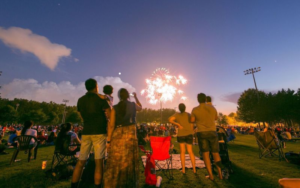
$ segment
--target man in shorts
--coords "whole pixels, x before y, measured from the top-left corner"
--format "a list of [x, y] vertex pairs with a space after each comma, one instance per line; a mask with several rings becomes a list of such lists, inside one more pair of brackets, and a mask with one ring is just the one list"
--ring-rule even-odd
[[222, 173], [221, 169], [222, 165], [221, 160], [219, 153], [219, 147], [218, 138], [216, 130], [215, 120], [217, 119], [217, 112], [215, 108], [213, 106], [206, 104], [206, 96], [204, 93], [200, 93], [197, 97], [200, 104], [200, 105], [194, 108], [193, 109], [191, 115], [191, 122], [195, 122], [197, 126], [197, 132], [198, 142], [199, 148], [202, 153], [204, 162], [209, 175], [206, 177], [213, 181], [214, 179], [212, 172], [211, 163], [209, 155], [209, 152], [211, 152], [213, 156], [216, 165], [218, 169], [219, 177], [221, 180], [222, 178]]
[[97, 81], [93, 79], [89, 79], [85, 82], [85, 86], [88, 92], [78, 100], [77, 109], [83, 119], [84, 123], [84, 127], [82, 132], [82, 136], [80, 152], [79, 159], [74, 170], [73, 174], [71, 187], [78, 187], [79, 180], [81, 176], [83, 168], [88, 158], [91, 151], [92, 145], [94, 149], [95, 165], [95, 170], [94, 179], [95, 187], [101, 187], [101, 185], [103, 174], [103, 161], [105, 154], [106, 144], [107, 122], [107, 118], [105, 114], [110, 115], [110, 107], [106, 100], [98, 94], [99, 90], [98, 88]]

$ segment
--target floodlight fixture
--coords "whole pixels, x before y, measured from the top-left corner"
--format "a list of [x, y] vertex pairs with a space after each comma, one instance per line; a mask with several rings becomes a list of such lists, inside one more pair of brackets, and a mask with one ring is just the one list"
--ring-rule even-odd
[[[254, 73], [261, 71], [261, 67], [254, 67], [256, 68], [251, 68], [245, 71], [244, 70], [245, 75], [252, 74], [255, 86], [255, 87], [257, 91], [258, 92], [258, 91], [255, 78]], [[258, 93], [256, 94], [258, 95]]]

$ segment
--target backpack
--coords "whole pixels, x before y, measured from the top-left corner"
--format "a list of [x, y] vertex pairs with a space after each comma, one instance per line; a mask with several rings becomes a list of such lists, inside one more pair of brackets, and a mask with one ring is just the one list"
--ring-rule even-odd
[[72, 165], [62, 164], [64, 165], [59, 165], [57, 166], [53, 169], [51, 170], [50, 168], [47, 172], [46, 170], [46, 174], [52, 178], [52, 180], [58, 181], [64, 179], [68, 179], [72, 176], [74, 168]]
[[296, 153], [292, 151], [285, 153], [285, 156], [287, 160], [291, 163], [295, 164], [300, 165], [300, 154], [298, 153]]
[[147, 157], [145, 171], [145, 175], [146, 179], [145, 177], [146, 184], [151, 185], [156, 185], [157, 180], [155, 168], [155, 162], [153, 158], [152, 159], [150, 154], [147, 154]]
[[95, 154], [91, 153], [88, 159], [82, 174], [81, 181], [82, 184], [85, 185], [92, 184], [94, 183], [94, 179], [95, 165], [94, 155]]

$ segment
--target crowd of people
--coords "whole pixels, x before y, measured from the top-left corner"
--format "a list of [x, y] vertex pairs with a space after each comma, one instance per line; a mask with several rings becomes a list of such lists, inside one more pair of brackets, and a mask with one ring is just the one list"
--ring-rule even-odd
[[[145, 145], [149, 140], [149, 136], [171, 136], [176, 137], [180, 147], [180, 153], [182, 168], [182, 173], [185, 174], [185, 153], [188, 152], [191, 160], [194, 174], [196, 173], [195, 158], [192, 148], [192, 144], [198, 144], [201, 157], [204, 161], [208, 174], [206, 178], [213, 181], [214, 177], [212, 172], [210, 154], [211, 153], [218, 171], [218, 178], [223, 179], [222, 172], [225, 168], [222, 164], [219, 152], [218, 134], [217, 136], [215, 121], [218, 117], [217, 111], [211, 101], [211, 97], [207, 96], [203, 93], [198, 94], [197, 98], [199, 103], [190, 113], [186, 112], [186, 106], [182, 103], [178, 105], [179, 112], [177, 112], [169, 118], [169, 123], [163, 125], [159, 124], [142, 124], [136, 127], [136, 112], [142, 110], [142, 106], [138, 99], [136, 93], [133, 93], [134, 102], [130, 101], [130, 94], [124, 87], [118, 91], [119, 102], [114, 105], [114, 98], [112, 97], [113, 87], [109, 85], [103, 86], [103, 91], [104, 95], [100, 94], [97, 81], [93, 79], [89, 79], [84, 83], [87, 90], [85, 95], [78, 99], [77, 108], [84, 122], [84, 128], [79, 125], [74, 125], [70, 123], [64, 123], [59, 126], [34, 126], [32, 121], [28, 120], [22, 125], [0, 126], [0, 153], [5, 154], [5, 145], [15, 146], [14, 139], [20, 135], [27, 135], [35, 137], [38, 142], [32, 139], [30, 143], [32, 150], [36, 150], [39, 144], [53, 145], [56, 143], [61, 144], [66, 137], [70, 139], [70, 145], [69, 150], [75, 152], [80, 152], [76, 165], [74, 169], [71, 183], [71, 187], [78, 187], [79, 182], [85, 165], [92, 152], [95, 161], [94, 180], [95, 187], [103, 187], [107, 188], [120, 187], [139, 187], [139, 164], [138, 145]], [[223, 128], [229, 133], [233, 135], [238, 132], [242, 134], [250, 134], [259, 127], [248, 127], [228, 126]], [[280, 135], [284, 132], [288, 132], [294, 135], [300, 134], [296, 130], [290, 129], [283, 130], [281, 127], [276, 127], [277, 134]], [[8, 142], [3, 141], [3, 137], [5, 133], [9, 134]], [[107, 151], [107, 158], [105, 168], [104, 167], [104, 160]]]
[[[207, 179], [214, 180], [212, 172], [209, 152], [211, 151], [216, 165], [218, 169], [219, 178], [223, 180], [222, 173], [223, 166], [219, 154], [219, 148], [215, 122], [217, 118], [217, 111], [211, 103], [207, 103], [207, 99], [206, 95], [202, 93], [198, 94], [198, 99], [199, 105], [193, 109], [191, 114], [185, 112], [185, 104], [179, 104], [180, 113], [177, 113], [170, 117], [169, 121], [173, 126], [146, 127], [140, 127], [137, 131], [136, 126], [136, 112], [142, 109], [142, 106], [134, 92], [133, 95], [136, 102], [131, 102], [129, 92], [123, 88], [119, 90], [118, 94], [120, 101], [115, 105], [113, 105], [111, 98], [104, 95], [100, 95], [97, 83], [95, 79], [90, 79], [85, 82], [87, 93], [78, 100], [77, 107], [84, 121], [84, 128], [82, 132], [80, 154], [73, 173], [71, 187], [78, 187], [79, 181], [85, 164], [93, 147], [95, 164], [94, 181], [95, 187], [101, 187], [103, 181], [104, 187], [139, 187], [139, 171], [138, 140], [137, 133], [143, 137], [147, 137], [148, 134], [165, 135], [177, 134], [177, 141], [179, 142], [181, 151], [182, 165], [184, 167], [184, 159], [183, 157], [186, 147], [192, 161], [193, 168], [193, 172], [196, 173], [195, 162], [195, 157], [192, 149], [194, 130], [194, 124], [197, 126], [197, 132], [198, 144], [204, 160], [208, 173]], [[103, 171], [103, 161], [106, 149], [108, 152], [108, 156], [105, 168]], [[113, 89], [111, 86], [105, 94], [111, 96]], [[185, 168], [182, 169], [182, 173], [185, 173]]]

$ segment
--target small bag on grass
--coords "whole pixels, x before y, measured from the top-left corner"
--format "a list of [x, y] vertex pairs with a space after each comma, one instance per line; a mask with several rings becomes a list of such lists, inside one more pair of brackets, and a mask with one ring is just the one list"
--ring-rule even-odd
[[72, 165], [63, 164], [65, 165], [60, 165], [56, 166], [53, 170], [49, 169], [51, 170], [46, 171], [46, 175], [51, 177], [53, 180], [58, 181], [64, 179], [68, 179], [72, 176], [74, 168]]
[[300, 154], [298, 153], [296, 153], [292, 151], [285, 153], [285, 156], [287, 160], [291, 163], [295, 164], [300, 165]]

